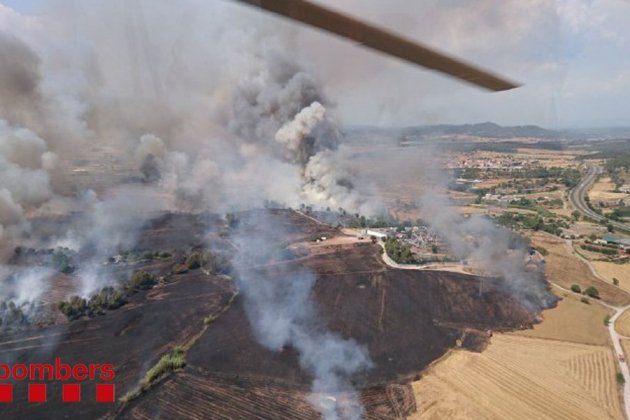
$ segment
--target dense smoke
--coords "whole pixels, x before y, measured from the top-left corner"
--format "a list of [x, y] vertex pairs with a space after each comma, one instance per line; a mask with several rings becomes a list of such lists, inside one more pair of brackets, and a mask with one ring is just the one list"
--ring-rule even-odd
[[[534, 313], [551, 306], [556, 299], [549, 291], [544, 276], [543, 267], [529, 264], [528, 246], [510, 231], [495, 224], [485, 216], [475, 215], [465, 218], [457, 212], [455, 207], [445, 192], [446, 176], [432, 163], [425, 162], [424, 167], [425, 183], [428, 185], [433, 184], [434, 188], [428, 188], [420, 198], [419, 203], [423, 218], [447, 243], [452, 253], [458, 258], [480, 266], [486, 274], [500, 278], [502, 287]], [[437, 153], [433, 150], [432, 157], [438, 157]]]
[[50, 171], [54, 170], [58, 161], [58, 151], [65, 151], [65, 146], [75, 141], [81, 131], [82, 123], [74, 118], [76, 116], [57, 98], [47, 94], [42, 85], [42, 77], [40, 73], [40, 59], [32, 49], [13, 35], [0, 31], [0, 60], [3, 64], [0, 68], [0, 241], [0, 248], [10, 246], [11, 242], [29, 229], [25, 214], [30, 209], [37, 208], [53, 197], [52, 181]]
[[[267, 29], [268, 19], [259, 20], [261, 14], [228, 2], [204, 3], [191, 0], [175, 6], [163, 1], [152, 4], [96, 1], [86, 4], [60, 0], [46, 13], [31, 19], [4, 8], [0, 11], [12, 18], [3, 22], [11, 34], [0, 32], [0, 159], [0, 232], [6, 252], [30, 229], [27, 214], [43, 215], [50, 200], [62, 200], [55, 193], [67, 189], [68, 164], [76, 157], [93, 162], [92, 149], [106, 146], [120, 151], [148, 187], [171, 196], [170, 209], [225, 212], [233, 208], [259, 206], [267, 202], [296, 207], [302, 204], [367, 212], [374, 210], [363, 202], [337, 154], [342, 135], [331, 113], [331, 105], [316, 78], [301, 64], [280, 51], [287, 51], [286, 26]], [[164, 24], [168, 20], [190, 22], [184, 26]], [[303, 120], [310, 111], [316, 111], [308, 122]], [[218, 41], [209, 46], [208, 38]]]
[[66, 236], [56, 239], [51, 245], [56, 248], [60, 247], [69, 249], [78, 253], [81, 259], [81, 264], [76, 273], [79, 280], [79, 289], [74, 292], [83, 297], [88, 297], [94, 292], [107, 285], [114, 285], [120, 282], [121, 278], [113, 278], [107, 267], [103, 265], [108, 259], [122, 252], [133, 249], [144, 223], [162, 209], [163, 204], [156, 200], [150, 201], [138, 196], [132, 191], [122, 191], [118, 194], [104, 199], [99, 199], [94, 192], [90, 190], [83, 194], [80, 200], [81, 215], [74, 222]]
[[[68, 247], [82, 258], [75, 274], [80, 286], [73, 292], [84, 297], [115, 281], [102, 264], [109, 258], [134, 246], [143, 223], [159, 209], [222, 212], [237, 207], [259, 206], [267, 200], [294, 207], [305, 204], [373, 215], [379, 206], [367, 202], [362, 185], [344, 168], [343, 135], [334, 116], [336, 108], [309, 67], [279, 51], [291, 51], [284, 27], [273, 28], [281, 36], [270, 36], [265, 24], [251, 19], [249, 10], [227, 2], [188, 1], [183, 2], [111, 1], [60, 1], [43, 26], [26, 36], [34, 45], [28, 45], [15, 36], [0, 32], [0, 247], [29, 232], [29, 212], [42, 207], [59, 193], [55, 180], [56, 172], [79, 156], [93, 162], [100, 156], [91, 154], [92, 146], [112, 146], [143, 181], [139, 188], [154, 193], [149, 198], [134, 190], [119, 192], [87, 190], [71, 198], [80, 213], [67, 232], [46, 245]], [[285, 272], [279, 267], [252, 267], [253, 262], [263, 265], [277, 249], [270, 239], [285, 235], [275, 222], [262, 218], [254, 224], [259, 233], [243, 228], [232, 237], [238, 248], [237, 279], [255, 336], [266, 347], [277, 352], [287, 345], [297, 350], [301, 367], [313, 376], [311, 403], [326, 418], [360, 418], [363, 413], [357, 392], [352, 386], [353, 376], [372, 367], [366, 347], [327, 330], [312, 298], [315, 276], [310, 271]], [[426, 195], [422, 201], [428, 221], [443, 234], [459, 258], [482, 260], [490, 272], [506, 279], [506, 288], [533, 308], [541, 308], [548, 297], [541, 282], [532, 280], [533, 273], [520, 269], [525, 256], [522, 250], [510, 250], [509, 236], [483, 219], [462, 220], [440, 195]], [[50, 272], [31, 271], [15, 274], [1, 272], [0, 301], [22, 306], [37, 301], [48, 283]], [[13, 308], [0, 306], [0, 317], [13, 316]], [[338, 404], [330, 401], [341, 394]]]
[[[370, 368], [372, 364], [367, 349], [352, 339], [345, 339], [339, 335], [328, 331], [319, 318], [317, 308], [311, 296], [316, 279], [314, 274], [306, 270], [295, 271], [285, 268], [280, 264], [268, 264], [272, 258], [277, 258], [287, 252], [276, 239], [288, 234], [278, 222], [268, 215], [260, 214], [234, 232], [232, 238], [238, 247], [238, 255], [236, 263], [238, 285], [243, 297], [248, 318], [258, 341], [271, 351], [280, 351], [286, 346], [293, 346], [299, 353], [300, 366], [313, 376], [312, 391], [309, 401], [328, 420], [340, 418], [359, 419], [363, 413], [358, 396], [350, 381], [353, 375]], [[344, 396], [332, 405], [329, 401], [340, 394]]]
[[57, 159], [55, 154], [48, 150], [46, 142], [33, 132], [25, 128], [16, 128], [9, 125], [6, 120], [0, 119], [0, 240], [5, 234], [14, 233], [3, 239], [9, 239], [26, 228], [24, 213], [25, 209], [41, 205], [52, 197], [52, 192], [48, 170], [53, 169]]
[[34, 319], [37, 315], [37, 311], [41, 309], [38, 305], [38, 301], [45, 292], [51, 287], [50, 280], [55, 273], [51, 270], [40, 267], [29, 268], [14, 272], [5, 269], [0, 266], [0, 278], [4, 279], [0, 293], [0, 329], [18, 326]]
[[266, 66], [263, 71], [241, 83], [235, 94], [229, 128], [242, 139], [253, 144], [263, 145], [265, 150], [274, 157], [296, 166], [301, 179], [299, 198], [305, 203], [318, 206], [336, 208], [343, 207], [349, 210], [373, 214], [377, 209], [367, 205], [361, 194], [357, 194], [352, 183], [346, 182], [349, 176], [336, 156], [343, 137], [341, 131], [325, 106], [327, 100], [318, 82], [295, 63], [278, 53], [266, 55]]
[[[218, 211], [261, 204], [268, 201], [295, 207], [302, 203], [326, 207], [344, 206], [350, 211], [368, 211], [335, 156], [342, 136], [331, 114], [331, 106], [315, 76], [287, 54], [286, 26], [267, 28], [269, 21], [251, 9], [226, 2], [206, 3], [190, 0], [176, 6], [161, 1], [148, 7], [144, 2], [122, 3], [98, 1], [85, 4], [61, 0], [47, 13], [34, 19], [32, 25], [16, 25], [21, 16], [5, 9], [13, 17], [7, 23], [15, 35], [0, 34], [0, 56], [4, 58], [0, 76], [0, 116], [12, 131], [27, 129], [42, 140], [38, 168], [30, 161], [29, 170], [37, 170], [36, 185], [27, 191], [42, 191], [34, 205], [3, 196], [3, 207], [12, 210], [0, 218], [13, 221], [19, 205], [23, 212], [51, 197], [55, 190], [55, 174], [43, 174], [88, 151], [94, 145], [112, 145], [119, 150], [128, 150], [129, 160], [145, 182], [172, 194], [174, 208], [201, 211], [211, 207]], [[315, 103], [320, 103], [319, 115], [297, 132], [287, 128]], [[168, 20], [189, 22], [185, 26], [167, 24]], [[268, 173], [274, 178], [261, 180], [258, 173]], [[0, 156], [13, 163], [0, 149]], [[208, 38], [217, 40], [210, 48]]]
[[34, 119], [33, 113], [41, 112], [42, 100], [42, 94], [40, 90], [39, 58], [27, 45], [17, 38], [7, 33], [0, 32], [0, 56], [2, 63], [2, 70], [0, 74], [0, 115], [12, 122], [17, 124], [26, 125]]

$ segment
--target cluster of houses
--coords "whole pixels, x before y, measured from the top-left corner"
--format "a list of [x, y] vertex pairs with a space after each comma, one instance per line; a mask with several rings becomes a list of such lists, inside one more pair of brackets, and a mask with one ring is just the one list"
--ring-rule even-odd
[[493, 158], [475, 159], [466, 158], [460, 159], [451, 167], [463, 169], [467, 168], [488, 169], [509, 169], [518, 170], [522, 169], [532, 162], [510, 158]]
[[413, 226], [402, 229], [393, 228], [367, 229], [363, 232], [366, 237], [375, 237], [378, 239], [383, 240], [389, 238], [394, 238], [402, 240], [411, 245], [421, 248], [430, 248], [435, 245], [439, 244], [441, 240], [437, 233], [436, 233], [427, 226], [422, 225], [418, 226]]

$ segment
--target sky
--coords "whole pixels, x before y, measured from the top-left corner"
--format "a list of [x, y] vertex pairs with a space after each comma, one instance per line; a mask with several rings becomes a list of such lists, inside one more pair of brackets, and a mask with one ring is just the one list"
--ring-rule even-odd
[[[321, 3], [377, 24], [522, 83], [522, 88], [502, 93], [491, 93], [362, 48], [318, 31], [286, 22], [281, 18], [260, 13], [256, 19], [291, 34], [291, 45], [296, 46], [295, 55], [308, 64], [323, 82], [329, 96], [336, 104], [338, 117], [347, 125], [412, 125], [493, 121], [505, 125], [534, 124], [551, 128], [572, 128], [618, 126], [630, 126], [630, 64], [630, 1], [617, 0], [345, 0], [316, 0]], [[43, 4], [50, 6], [55, 0], [0, 0], [6, 6], [14, 11], [13, 18], [28, 22], [31, 15], [45, 14]], [[14, 30], [15, 24], [8, 24], [6, 7], [0, 14], [0, 30]], [[223, 3], [229, 0], [210, 0]]]

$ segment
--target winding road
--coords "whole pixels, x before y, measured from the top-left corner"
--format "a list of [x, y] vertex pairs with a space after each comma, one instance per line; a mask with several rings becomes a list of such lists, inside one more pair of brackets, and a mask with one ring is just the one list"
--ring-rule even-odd
[[[607, 327], [613, 346], [615, 358], [619, 367], [619, 371], [622, 373], [625, 380], [623, 387], [623, 394], [624, 410], [627, 419], [630, 419], [630, 369], [627, 362], [620, 359], [619, 356], [624, 354], [620, 340], [630, 338], [619, 335], [615, 328], [615, 322], [626, 310], [630, 309], [630, 305], [622, 306], [614, 306], [597, 299], [592, 300], [616, 312], [610, 319]], [[383, 245], [383, 260], [388, 266], [399, 269], [426, 270], [427, 266], [400, 265], [393, 261], [386, 253]], [[549, 282], [565, 292], [573, 294], [579, 297], [583, 296], [555, 283]], [[598, 275], [593, 271], [594, 275]]]
[[[622, 373], [625, 381], [623, 387], [623, 395], [624, 411], [627, 419], [630, 419], [630, 369], [627, 362], [620, 359], [619, 355], [624, 355], [624, 351], [621, 345], [621, 339], [630, 339], [630, 337], [622, 336], [615, 330], [615, 323], [626, 310], [630, 309], [630, 305], [622, 306], [617, 306], [611, 305], [598, 299], [591, 300], [614, 311], [614, 313], [610, 319], [607, 327], [613, 346], [614, 356], [617, 361], [619, 371]], [[584, 195], [601, 172], [601, 168], [596, 167], [591, 169], [587, 175], [574, 190], [570, 194], [571, 201], [576, 208], [591, 217], [591, 212], [595, 214], [599, 219], [603, 217], [593, 212], [584, 202]], [[386, 265], [396, 269], [417, 270], [430, 270], [432, 267], [425, 265], [402, 265], [397, 263], [390, 258], [385, 250], [384, 244], [379, 241], [377, 242], [383, 249], [382, 258]], [[559, 289], [565, 292], [581, 297], [582, 295], [565, 288], [553, 282], [549, 282]], [[596, 277], [600, 277], [587, 260], [584, 260]], [[298, 211], [295, 211], [319, 223], [319, 221]], [[470, 275], [471, 274], [457, 269], [455, 271]]]
[[626, 231], [630, 231], [630, 224], [622, 223], [610, 220], [592, 210], [588, 205], [585, 199], [588, 191], [598, 178], [603, 172], [603, 168], [596, 166], [590, 168], [587, 174], [573, 190], [572, 189], [569, 195], [569, 199], [572, 205], [581, 213], [586, 216], [599, 222], [605, 220], [611, 225], [616, 228], [621, 229]]
[[[612, 340], [616, 356], [625, 354], [620, 343], [621, 337], [615, 329], [615, 322], [626, 310], [630, 308], [630, 305], [622, 307], [614, 308], [615, 314], [610, 319], [608, 326], [609, 333]], [[620, 370], [625, 380], [623, 388], [624, 402], [626, 417], [630, 420], [630, 370], [628, 367], [628, 363], [622, 361], [617, 357]]]

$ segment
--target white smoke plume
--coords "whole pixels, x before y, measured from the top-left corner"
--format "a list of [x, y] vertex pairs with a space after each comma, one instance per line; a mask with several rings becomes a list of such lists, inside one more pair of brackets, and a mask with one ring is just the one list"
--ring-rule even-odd
[[[305, 201], [314, 205], [344, 200], [349, 210], [359, 211], [359, 204], [340, 195], [352, 193], [342, 168], [331, 164], [312, 170], [307, 183], [303, 177], [309, 158], [324, 150], [336, 151], [342, 136], [329, 110], [330, 103], [316, 78], [300, 64], [280, 51], [287, 51], [286, 25], [273, 26], [256, 11], [228, 2], [203, 2], [187, 0], [178, 4], [140, 1], [117, 4], [97, 0], [88, 4], [59, 0], [32, 25], [14, 25], [16, 36], [5, 36], [0, 44], [11, 57], [8, 66], [3, 66], [0, 87], [8, 101], [0, 106], [0, 115], [11, 123], [28, 128], [48, 142], [48, 150], [60, 156], [46, 155], [44, 169], [54, 167], [57, 160], [67, 160], [69, 150], [79, 150], [77, 138], [97, 144], [112, 144], [131, 151], [128, 155], [145, 180], [154, 183], [158, 181], [186, 208], [220, 205], [261, 204], [268, 200], [293, 206]], [[324, 168], [327, 176], [340, 180], [342, 184], [326, 181], [314, 188], [305, 185]], [[261, 170], [280, 175], [272, 182], [262, 182], [257, 175]], [[313, 113], [313, 121], [302, 121], [301, 110]], [[171, 26], [165, 23], [179, 20], [188, 24]], [[287, 163], [295, 166], [296, 176], [289, 173]], [[310, 203], [312, 197], [333, 197]], [[133, 144], [135, 139], [141, 139], [136, 151]], [[20, 34], [32, 47], [17, 39]], [[13, 97], [18, 107], [9, 107]], [[208, 38], [217, 40], [210, 48]]]
[[26, 209], [38, 207], [50, 199], [53, 195], [48, 171], [54, 168], [57, 158], [56, 154], [48, 150], [46, 142], [29, 129], [12, 127], [6, 120], [0, 119], [0, 238], [4, 236], [5, 241], [17, 237], [28, 228], [24, 213]]
[[[373, 365], [366, 347], [356, 342], [329, 331], [321, 322], [316, 304], [313, 300], [312, 293], [316, 280], [315, 275], [308, 271], [285, 271], [278, 265], [265, 266], [271, 256], [277, 256], [283, 252], [282, 246], [272, 238], [282, 237], [283, 227], [267, 215], [257, 215], [247, 227], [241, 225], [231, 236], [239, 249], [236, 261], [237, 283], [244, 300], [245, 309], [254, 334], [259, 342], [272, 351], [280, 351], [285, 346], [292, 346], [299, 352], [299, 365], [313, 376], [312, 391], [309, 400], [315, 409], [321, 412], [323, 418], [330, 420], [341, 418], [354, 420], [363, 417], [363, 408], [351, 381], [353, 375], [365, 371]], [[340, 394], [344, 396], [335, 404], [327, 404], [328, 399]]]
[[487, 274], [500, 278], [503, 289], [512, 295], [534, 313], [551, 306], [556, 299], [549, 291], [544, 276], [543, 267], [527, 265], [529, 248], [510, 231], [495, 224], [485, 216], [473, 215], [467, 218], [458, 213], [446, 193], [447, 176], [438, 169], [438, 153], [434, 150], [426, 154], [428, 160], [421, 163], [425, 175], [424, 182], [435, 186], [425, 190], [418, 202], [423, 219], [446, 241], [450, 249], [457, 258], [467, 260], [482, 267]]
[[40, 299], [47, 291], [50, 287], [50, 280], [55, 273], [51, 270], [40, 267], [29, 268], [16, 271], [0, 266], [0, 280], [2, 283], [2, 288], [0, 288], [0, 329], [18, 327], [31, 321], [36, 316], [36, 312], [39, 308], [38, 304]]
[[74, 293], [86, 298], [106, 285], [113, 285], [125, 279], [112, 278], [104, 264], [108, 259], [122, 252], [131, 250], [135, 245], [139, 234], [145, 222], [164, 208], [164, 204], [156, 198], [150, 200], [138, 195], [133, 191], [122, 190], [116, 195], [109, 197], [99, 198], [94, 191], [89, 190], [80, 197], [79, 209], [81, 213], [65, 236], [59, 238], [51, 244], [53, 248], [62, 247], [70, 249], [78, 253], [81, 263], [75, 274], [79, 280], [79, 289]]
[[295, 116], [293, 120], [287, 123], [278, 130], [275, 135], [276, 141], [284, 145], [288, 152], [286, 158], [290, 160], [301, 162], [309, 157], [301, 155], [306, 148], [304, 142], [307, 136], [311, 134], [318, 124], [323, 121], [327, 110], [319, 102], [315, 101], [310, 105], [304, 108]]

